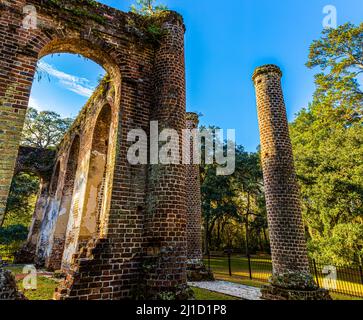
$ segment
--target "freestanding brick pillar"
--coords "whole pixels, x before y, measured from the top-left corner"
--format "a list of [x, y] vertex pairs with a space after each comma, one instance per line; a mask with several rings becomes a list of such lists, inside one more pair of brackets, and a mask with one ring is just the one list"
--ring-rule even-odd
[[[190, 144], [191, 156], [191, 163], [186, 166], [187, 205], [187, 256], [188, 260], [196, 260], [201, 261], [203, 257], [202, 252], [202, 242], [201, 225], [202, 221], [201, 202], [200, 177], [200, 169], [198, 164], [193, 164], [193, 142], [191, 139], [189, 143]], [[198, 128], [199, 120], [198, 115], [194, 113], [187, 113], [186, 127], [190, 130], [194, 130]]]
[[[202, 243], [202, 232], [201, 228], [202, 224], [202, 211], [201, 196], [200, 173], [200, 168], [199, 164], [193, 164], [193, 152], [194, 140], [193, 139], [185, 142], [190, 149], [190, 164], [186, 164], [186, 186], [187, 192], [186, 196], [187, 200], [187, 260], [187, 273], [189, 281], [201, 281], [214, 280], [213, 274], [207, 270], [203, 262]], [[189, 130], [194, 130], [198, 129], [199, 119], [198, 115], [195, 113], [187, 113], [186, 120], [186, 128]]]
[[272, 65], [266, 65], [256, 69], [253, 76], [256, 92], [261, 144], [261, 157], [263, 172], [272, 256], [273, 269], [272, 286], [264, 289], [263, 294], [266, 299], [324, 299], [330, 297], [325, 290], [318, 290], [310, 273], [299, 195], [299, 191], [294, 166], [292, 147], [290, 139], [286, 111], [281, 84], [282, 71], [276, 66]]

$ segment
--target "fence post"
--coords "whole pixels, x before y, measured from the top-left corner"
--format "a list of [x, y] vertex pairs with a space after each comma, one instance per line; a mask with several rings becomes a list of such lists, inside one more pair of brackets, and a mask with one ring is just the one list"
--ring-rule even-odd
[[228, 262], [229, 272], [229, 276], [232, 276], [231, 263], [231, 254], [229, 250], [228, 252]]
[[248, 256], [248, 260], [249, 274], [250, 280], [252, 280], [252, 274], [251, 261], [250, 254], [248, 254], [247, 258]]
[[320, 288], [320, 286], [318, 276], [317, 270], [316, 263], [315, 259], [313, 259], [313, 264], [315, 276], [318, 287]]
[[360, 276], [361, 278], [361, 282], [363, 285], [363, 274], [362, 265], [359, 265]]

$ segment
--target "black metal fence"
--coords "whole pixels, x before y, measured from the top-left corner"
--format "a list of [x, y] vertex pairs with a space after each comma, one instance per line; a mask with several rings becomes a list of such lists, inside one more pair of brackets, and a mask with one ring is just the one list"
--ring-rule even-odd
[[[270, 256], [252, 256], [232, 255], [228, 254], [224, 255], [214, 255], [212, 254], [206, 257], [206, 263], [212, 272], [224, 279], [228, 279], [228, 277], [237, 277], [266, 283], [272, 274], [272, 262]], [[327, 265], [319, 263], [314, 260], [310, 260], [310, 268], [316, 282], [321, 288], [325, 288], [336, 293], [351, 296], [363, 298], [363, 269], [361, 265], [346, 267], [342, 267], [331, 265]]]

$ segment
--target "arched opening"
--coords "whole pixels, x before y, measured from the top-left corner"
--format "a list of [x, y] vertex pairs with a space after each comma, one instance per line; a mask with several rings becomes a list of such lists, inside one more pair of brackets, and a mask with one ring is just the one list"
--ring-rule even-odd
[[[72, 124], [74, 118], [92, 94], [98, 83], [98, 78], [105, 74], [105, 70], [99, 65], [78, 55], [65, 53], [57, 54], [50, 49], [53, 45], [49, 44], [45, 48], [46, 50], [39, 54], [38, 67], [33, 82], [29, 102], [29, 106], [22, 134], [21, 145], [39, 149], [55, 149], [59, 144]], [[62, 255], [62, 249], [69, 215], [60, 214], [58, 220], [58, 213], [62, 195], [62, 188], [59, 184], [60, 169], [60, 161], [58, 161], [50, 182], [42, 183], [38, 198], [29, 230], [27, 244], [37, 248], [32, 251], [36, 254], [35, 261], [40, 265], [54, 263], [58, 266]], [[66, 188], [65, 201], [67, 200], [67, 192]], [[93, 77], [88, 76], [94, 73]]]
[[[77, 115], [82, 106], [86, 105], [94, 95], [94, 91], [107, 72], [107, 87], [112, 89], [107, 97], [108, 101], [114, 105], [118, 105], [120, 100], [121, 78], [119, 68], [115, 62], [100, 48], [86, 41], [78, 39], [55, 39], [46, 45], [39, 53], [38, 64], [39, 70], [46, 73], [40, 75], [44, 78], [43, 85], [34, 80], [29, 105], [38, 107], [38, 110], [44, 110], [44, 105], [57, 105], [49, 111], [61, 112], [58, 110], [64, 110], [61, 115], [63, 118]], [[80, 149], [79, 142], [82, 138], [76, 136], [69, 154], [67, 166], [59, 164], [67, 161], [61, 155], [55, 169], [49, 191], [49, 198], [44, 210], [42, 225], [38, 241], [37, 260], [42, 265], [44, 261], [47, 268], [55, 270], [61, 268], [63, 261], [65, 266], [70, 264], [73, 255], [78, 249], [80, 222], [84, 206], [84, 185], [87, 180], [82, 176], [86, 160], [84, 156], [88, 152], [88, 148], [83, 149], [81, 159], [77, 155], [77, 163], [72, 157], [79, 154]], [[77, 123], [70, 126], [70, 131], [75, 132], [75, 127], [79, 128], [81, 137], [84, 133]], [[80, 176], [76, 177], [78, 165], [82, 165]], [[63, 87], [60, 93], [61, 97], [56, 96], [60, 86]], [[47, 95], [48, 102], [42, 99]], [[73, 194], [76, 183], [76, 195]], [[47, 83], [47, 78], [53, 78]], [[59, 100], [64, 104], [59, 105]], [[63, 66], [69, 67], [63, 70]], [[116, 138], [115, 134], [112, 138]]]
[[[119, 59], [114, 53], [113, 47], [101, 41], [83, 40], [78, 37], [72, 38], [63, 38], [65, 35], [53, 35], [57, 37], [50, 41], [46, 36], [38, 43], [45, 44], [41, 50], [40, 45], [33, 48], [38, 55], [27, 56], [21, 63], [25, 65], [28, 73], [14, 74], [14, 83], [23, 86], [24, 93], [14, 110], [21, 128], [24, 120], [24, 109], [27, 105], [37, 107], [37, 111], [47, 110], [49, 106], [53, 112], [63, 109], [58, 106], [55, 110], [52, 106], [59, 99], [53, 93], [46, 89], [38, 90], [40, 100], [34, 94], [37, 86], [36, 82], [35, 65], [40, 61], [49, 63], [42, 68], [49, 74], [67, 86], [71, 93], [82, 92], [84, 100], [75, 107], [77, 108], [60, 115], [64, 117], [75, 116], [91, 95], [99, 82], [89, 85], [86, 78], [77, 72], [82, 68], [81, 63], [73, 63], [70, 70], [63, 70], [51, 64], [47, 60], [53, 55], [77, 55], [91, 60], [92, 63], [97, 64], [97, 71], [91, 70], [91, 74], [102, 75], [99, 71], [101, 67], [109, 77], [107, 81], [108, 90], [103, 98], [108, 103], [115, 109], [112, 115], [114, 122], [113, 132], [117, 132], [118, 115], [121, 93], [121, 81], [120, 64], [113, 59]], [[47, 182], [46, 198], [43, 207], [39, 235], [37, 239], [36, 260], [41, 264], [54, 261], [59, 265], [62, 248], [67, 248], [64, 238], [68, 239], [68, 226], [78, 230], [69, 236], [72, 243], [68, 257], [76, 253], [81, 223], [80, 219], [84, 210], [84, 200], [87, 178], [81, 175], [77, 178], [75, 171], [73, 178], [73, 189], [69, 187], [71, 179], [64, 179], [66, 168], [73, 167], [72, 162], [65, 167], [66, 157], [60, 157], [61, 163], [56, 166], [51, 183]], [[12, 170], [8, 170], [0, 185], [8, 188], [13, 174]], [[6, 99], [12, 102], [13, 83], [5, 81], [4, 86], [9, 93]], [[88, 175], [88, 160], [82, 157], [82, 173]], [[1, 205], [7, 196], [0, 195], [0, 226], [3, 218], [4, 209]], [[111, 147], [115, 149], [117, 133], [111, 135]], [[79, 191], [75, 197], [69, 190], [74, 189], [75, 183]], [[13, 154], [15, 154], [19, 140], [11, 145]], [[69, 217], [73, 212], [78, 214], [78, 210], [80, 214], [72, 221]], [[82, 150], [83, 155], [87, 155], [90, 147], [87, 143], [87, 147]], [[78, 127], [74, 124], [69, 127], [74, 133]], [[48, 95], [48, 102], [42, 103], [42, 97]], [[102, 207], [101, 200], [97, 200], [100, 212]], [[59, 253], [57, 257], [53, 256], [53, 248]], [[108, 180], [103, 176], [106, 170], [104, 167], [101, 180]], [[82, 142], [84, 132], [79, 132]], [[37, 148], [44, 147], [44, 144], [37, 144]], [[56, 144], [45, 145], [54, 148]], [[72, 97], [68, 102], [75, 102]], [[32, 88], [31, 96], [28, 88]], [[84, 83], [78, 83], [79, 78]], [[99, 199], [104, 198], [100, 194]]]
[[109, 149], [110, 142], [111, 116], [111, 107], [107, 104], [102, 109], [99, 114], [95, 123], [92, 140], [92, 145], [91, 149], [86, 191], [81, 223], [80, 228], [79, 245], [83, 245], [87, 243], [89, 239], [96, 237], [99, 233], [100, 223], [100, 218], [107, 205], [106, 200], [107, 193], [106, 186], [106, 180], [108, 175]]
[[[65, 171], [63, 187], [59, 208], [57, 215], [53, 233], [51, 235], [51, 243], [49, 247], [50, 251], [47, 258], [46, 265], [47, 269], [57, 270], [61, 268], [62, 259], [65, 243], [67, 229], [70, 213], [72, 209], [74, 191], [80, 150], [80, 138], [77, 134], [73, 139], [73, 141], [68, 153], [68, 158]], [[56, 168], [55, 177], [57, 173], [58, 168]]]
[[50, 111], [60, 116], [60, 119], [73, 120], [92, 95], [98, 85], [100, 80], [105, 76], [106, 72], [104, 68], [95, 62], [80, 55], [65, 53], [58, 53], [56, 54], [49, 54], [38, 60], [35, 78], [33, 82], [29, 103], [29, 107], [37, 110], [38, 112], [43, 111]]
[[[0, 230], [0, 256], [3, 261], [17, 262], [17, 252], [26, 244], [32, 239], [29, 235], [33, 233], [30, 232], [33, 228], [32, 218], [36, 212], [38, 202], [41, 197], [42, 184], [42, 180], [36, 173], [25, 171], [19, 171], [13, 177], [8, 198], [4, 223]], [[30, 244], [36, 245], [36, 240]]]

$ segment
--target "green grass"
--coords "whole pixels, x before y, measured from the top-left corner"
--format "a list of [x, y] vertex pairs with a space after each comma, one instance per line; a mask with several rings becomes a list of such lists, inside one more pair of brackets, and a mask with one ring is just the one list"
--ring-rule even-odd
[[[25, 295], [29, 300], [51, 300], [58, 283], [56, 280], [38, 275], [37, 280], [37, 290], [29, 290], [23, 291], [22, 280], [17, 280], [18, 287]], [[267, 283], [256, 280], [252, 280], [236, 275], [229, 276], [228, 271], [228, 265], [222, 269], [223, 265], [220, 261], [216, 261], [214, 265], [220, 265], [214, 273], [216, 280], [228, 281], [249, 286], [257, 287], [261, 287]], [[203, 289], [197, 288], [193, 288], [197, 300], [240, 300], [237, 298]], [[362, 298], [354, 297], [335, 293], [331, 293], [332, 298], [335, 300], [363, 300]], [[22, 274], [23, 269], [23, 265], [14, 265], [5, 268], [11, 271], [15, 275]]]
[[330, 292], [330, 294], [333, 300], [352, 300], [363, 301], [363, 298], [356, 297], [352, 296], [349, 296], [341, 294]]
[[10, 271], [15, 275], [20, 274], [22, 274], [23, 268], [25, 266], [21, 265], [11, 265], [13, 266], [8, 266], [4, 268]]
[[219, 293], [213, 292], [208, 290], [192, 287], [194, 288], [192, 288], [195, 294], [196, 300], [240, 300], [240, 299], [230, 296]]
[[[272, 272], [272, 266], [271, 262], [268, 258], [261, 257], [257, 258], [251, 258], [251, 267], [253, 271], [253, 278], [258, 280], [267, 281], [270, 276]], [[234, 276], [249, 278], [249, 273], [248, 258], [236, 255], [231, 256], [231, 269]], [[229, 276], [228, 259], [227, 257], [212, 257], [210, 260], [210, 266], [214, 273], [223, 274]], [[205, 259], [204, 264], [208, 266], [208, 259]]]
[[[256, 287], [261, 287], [267, 284], [267, 281], [271, 274], [272, 267], [271, 263], [268, 259], [260, 258], [252, 258], [251, 260], [253, 275], [253, 280], [249, 280], [248, 262], [247, 258], [235, 255], [231, 257], [231, 262], [232, 276], [229, 275], [228, 261], [228, 257], [212, 257], [210, 260], [210, 266], [217, 281], [218, 280], [228, 281], [240, 284]], [[363, 300], [363, 298], [361, 298], [339, 293], [331, 292], [331, 295], [334, 300]], [[337, 281], [338, 288], [344, 291], [348, 284], [346, 280], [344, 280], [340, 277]], [[355, 283], [353, 289], [358, 292], [362, 292], [363, 286], [358, 283]], [[208, 259], [205, 259], [205, 265], [208, 266]], [[323, 279], [319, 278], [319, 282], [322, 283]], [[254, 271], [258, 267], [258, 272]], [[258, 266], [256, 264], [258, 261]]]
[[[53, 279], [47, 277], [41, 276], [37, 276], [37, 290], [24, 290], [23, 285], [23, 279], [17, 281], [17, 285], [19, 290], [23, 292], [27, 299], [32, 300], [52, 300], [55, 290], [59, 283]], [[15, 275], [23, 275], [23, 265], [15, 265], [4, 268], [10, 271]]]
[[58, 282], [55, 281], [49, 278], [43, 277], [37, 277], [37, 289], [35, 290], [23, 290], [22, 281], [22, 280], [18, 281], [18, 288], [23, 292], [27, 299], [32, 300], [51, 300], [53, 299], [53, 295], [57, 286], [58, 286]]
[[267, 283], [263, 282], [256, 280], [252, 280], [235, 276], [229, 277], [231, 276], [221, 273], [215, 272], [213, 273], [216, 279], [216, 280], [220, 280], [227, 281], [235, 283], [244, 285], [249, 286], [260, 288], [266, 284]]

